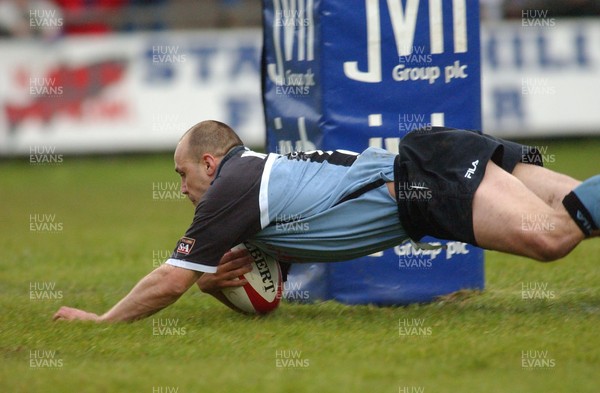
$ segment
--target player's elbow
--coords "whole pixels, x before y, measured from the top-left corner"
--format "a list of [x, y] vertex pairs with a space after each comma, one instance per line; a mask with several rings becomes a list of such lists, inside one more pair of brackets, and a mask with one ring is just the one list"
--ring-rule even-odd
[[170, 297], [179, 297], [185, 293], [189, 288], [188, 286], [176, 281], [173, 281], [164, 287], [164, 293]]
[[168, 295], [172, 297], [178, 297], [182, 295], [197, 281], [200, 276], [200, 273], [194, 271], [172, 266], [164, 264], [157, 268], [155, 272], [161, 275], [160, 276], [159, 280], [161, 284], [161, 289], [165, 295]]
[[171, 276], [168, 281], [168, 285], [166, 285], [166, 290], [173, 296], [178, 297], [182, 295], [192, 286], [195, 281], [185, 278], [176, 275], [175, 277]]

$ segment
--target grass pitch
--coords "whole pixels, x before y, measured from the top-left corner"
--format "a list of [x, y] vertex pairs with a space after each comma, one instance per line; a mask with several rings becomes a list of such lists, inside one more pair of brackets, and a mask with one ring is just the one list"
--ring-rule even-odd
[[[2, 252], [0, 260], [0, 392], [16, 392], [276, 392], [598, 392], [600, 384], [600, 240], [587, 241], [561, 262], [545, 264], [493, 252], [486, 253], [486, 290], [480, 294], [463, 293], [432, 304], [393, 308], [346, 306], [331, 301], [312, 305], [283, 304], [278, 311], [261, 319], [236, 314], [194, 288], [171, 307], [146, 320], [130, 324], [53, 323], [50, 316], [63, 304], [101, 313], [127, 293], [134, 284], [164, 258], [192, 220], [192, 206], [171, 192], [177, 183], [171, 155], [98, 158], [64, 157], [61, 163], [33, 165], [26, 159], [0, 162], [0, 243]], [[547, 166], [583, 179], [600, 172], [600, 139], [545, 142]], [[417, 321], [422, 327], [412, 334], [400, 334], [400, 321]], [[524, 287], [537, 289], [535, 298], [524, 298]]]

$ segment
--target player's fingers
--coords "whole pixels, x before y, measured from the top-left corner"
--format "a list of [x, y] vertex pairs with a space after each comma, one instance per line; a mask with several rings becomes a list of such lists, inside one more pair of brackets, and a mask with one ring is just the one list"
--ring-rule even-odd
[[224, 255], [223, 259], [227, 259], [227, 261], [232, 261], [238, 259], [238, 258], [249, 257], [249, 253], [247, 249], [233, 249]]
[[220, 286], [223, 287], [240, 287], [245, 285], [249, 282], [247, 280], [243, 279], [238, 279], [234, 280], [225, 280], [220, 283]]
[[252, 270], [251, 266], [253, 262], [253, 259], [249, 256], [243, 256], [245, 257], [238, 258], [234, 260], [229, 262], [229, 269], [232, 270], [236, 269], [240, 269], [244, 270], [244, 273], [248, 272]]
[[252, 271], [252, 267], [249, 265], [244, 265], [240, 267], [235, 269], [228, 272], [228, 276], [230, 279], [234, 279], [234, 278], [243, 276], [243, 275]]
[[243, 275], [248, 272], [252, 269], [241, 268], [225, 272], [222, 272], [218, 278], [221, 281], [228, 281], [239, 280], [243, 279]]
[[231, 255], [232, 251], [230, 250], [225, 253], [219, 262], [219, 265], [225, 264], [231, 260]]
[[248, 255], [246, 255], [224, 263], [218, 266], [218, 270], [224, 272], [228, 272], [243, 268], [244, 268], [244, 272], [242, 274], [247, 272], [251, 270], [251, 266], [253, 259]]
[[69, 308], [63, 306], [54, 314], [52, 319], [53, 321], [65, 319], [69, 319], [67, 317], [69, 310]]
[[76, 320], [89, 321], [93, 321], [98, 319], [98, 315], [86, 311], [74, 308], [68, 307], [61, 307], [57, 313], [53, 316], [53, 320], [63, 320], [72, 321]]

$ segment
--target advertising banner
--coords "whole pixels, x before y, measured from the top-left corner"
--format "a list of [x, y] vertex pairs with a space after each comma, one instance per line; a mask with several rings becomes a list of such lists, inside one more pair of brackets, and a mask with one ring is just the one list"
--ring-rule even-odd
[[483, 95], [484, 130], [500, 137], [534, 137], [600, 134], [600, 112], [597, 107], [600, 100], [600, 24], [597, 19], [564, 20], [525, 13], [520, 21], [486, 25], [482, 31]]
[[182, 133], [200, 120], [217, 119], [232, 124], [248, 145], [255, 146], [264, 144], [264, 123], [260, 93], [260, 49], [261, 33], [257, 30], [242, 31], [115, 35], [96, 37], [69, 37], [51, 42], [20, 40], [0, 40], [0, 52], [3, 60], [0, 64], [0, 155], [28, 155], [31, 149], [52, 148], [61, 153], [113, 152], [173, 149]]
[[[51, 42], [20, 39], [0, 40], [0, 151], [0, 155], [29, 155], [31, 150], [54, 149], [64, 153], [107, 153], [172, 149], [183, 131], [202, 119], [219, 119], [232, 125], [249, 146], [265, 146], [265, 130], [261, 92], [260, 56], [263, 37], [259, 29], [243, 30], [115, 34], [92, 37], [67, 36]], [[266, 95], [270, 150], [309, 150], [326, 142], [330, 147], [342, 142], [355, 151], [364, 147], [362, 139], [344, 138], [347, 131], [368, 137], [368, 144], [394, 150], [398, 138], [409, 129], [435, 124], [477, 124], [478, 111], [468, 110], [471, 100], [479, 100], [478, 96], [457, 93], [479, 67], [470, 62], [473, 40], [468, 34], [467, 52], [461, 52], [461, 13], [453, 14], [456, 2], [402, 1], [402, 19], [390, 17], [390, 9], [398, 9], [396, 2], [358, 2], [359, 7], [316, 2], [296, 2], [295, 8], [280, 0], [270, 18], [266, 49], [272, 57], [266, 70]], [[570, 20], [524, 18], [520, 21], [484, 24], [481, 31], [483, 131], [506, 138], [600, 134], [600, 113], [594, 106], [600, 99], [600, 24], [594, 19]], [[439, 105], [429, 98], [455, 90], [455, 96]], [[356, 115], [342, 127], [339, 118], [342, 106]], [[322, 9], [329, 18], [347, 18], [331, 24], [318, 25]], [[337, 38], [346, 33], [354, 41], [338, 47]], [[429, 8], [433, 19], [440, 19], [442, 29], [429, 27]], [[345, 21], [357, 21], [359, 12], [362, 26], [350, 28]], [[390, 91], [414, 92], [423, 89], [428, 94], [390, 94]], [[467, 19], [472, 13], [470, 2], [464, 2]], [[366, 4], [370, 4], [369, 19], [380, 23], [367, 24]], [[409, 33], [414, 13], [415, 33]]]

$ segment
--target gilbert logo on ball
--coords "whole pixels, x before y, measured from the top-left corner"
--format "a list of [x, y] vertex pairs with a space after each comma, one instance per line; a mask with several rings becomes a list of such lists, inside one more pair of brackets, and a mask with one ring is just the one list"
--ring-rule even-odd
[[247, 249], [254, 261], [252, 264], [252, 270], [238, 278], [245, 279], [249, 282], [242, 287], [228, 288], [223, 289], [222, 292], [229, 301], [237, 308], [243, 312], [251, 314], [266, 314], [276, 309], [279, 305], [282, 295], [282, 275], [280, 265], [276, 260], [255, 247], [248, 243], [244, 243], [233, 248], [236, 249]]

